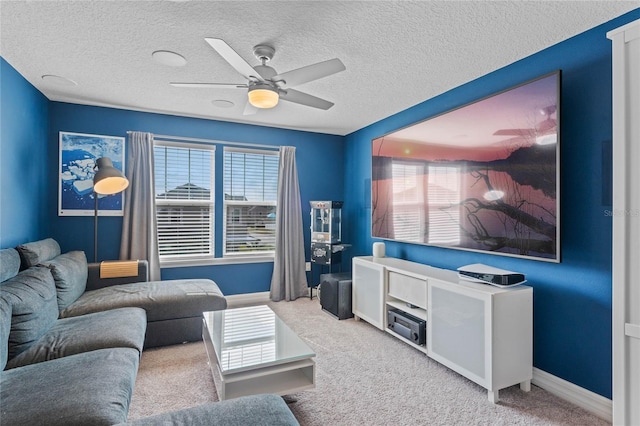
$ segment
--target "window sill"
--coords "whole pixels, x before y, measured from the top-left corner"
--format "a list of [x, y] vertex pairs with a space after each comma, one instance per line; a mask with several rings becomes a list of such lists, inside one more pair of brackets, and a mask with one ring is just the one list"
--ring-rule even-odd
[[209, 259], [170, 260], [160, 261], [160, 268], [171, 268], [190, 267], [199, 266], [222, 265], [244, 264], [263, 263], [272, 263], [274, 260], [274, 255], [269, 256], [245, 256], [229, 257]]

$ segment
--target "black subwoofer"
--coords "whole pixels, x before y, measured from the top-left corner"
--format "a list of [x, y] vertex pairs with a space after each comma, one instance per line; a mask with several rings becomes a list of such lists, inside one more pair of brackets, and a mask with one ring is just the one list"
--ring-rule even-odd
[[340, 320], [353, 317], [352, 308], [352, 281], [350, 272], [339, 273], [321, 274], [320, 279], [320, 302], [322, 309], [328, 312], [336, 317]]

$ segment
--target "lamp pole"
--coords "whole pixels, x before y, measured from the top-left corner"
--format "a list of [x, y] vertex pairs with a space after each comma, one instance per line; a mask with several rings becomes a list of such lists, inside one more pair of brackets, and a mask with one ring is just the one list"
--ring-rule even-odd
[[94, 191], [94, 262], [98, 261], [97, 249], [98, 251], [98, 195], [99, 194]]
[[94, 168], [95, 174], [93, 178], [94, 199], [94, 262], [98, 262], [98, 202], [99, 194], [110, 195], [119, 193], [125, 190], [128, 186], [129, 182], [122, 172], [114, 167], [110, 158], [106, 157], [101, 157], [96, 160]]

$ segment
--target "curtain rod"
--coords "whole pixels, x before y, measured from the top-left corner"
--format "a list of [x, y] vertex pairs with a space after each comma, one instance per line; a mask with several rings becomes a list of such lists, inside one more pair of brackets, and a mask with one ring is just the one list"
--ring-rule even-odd
[[[224, 141], [206, 139], [198, 138], [182, 137], [163, 135], [159, 135], [153, 134], [154, 139], [163, 140], [181, 141], [188, 142], [196, 142], [210, 144], [217, 144], [234, 146], [247, 147], [259, 148], [264, 149], [268, 149], [279, 150], [280, 146], [271, 145], [265, 144], [264, 145], [260, 144], [245, 143]], [[134, 131], [127, 131], [128, 135]]]

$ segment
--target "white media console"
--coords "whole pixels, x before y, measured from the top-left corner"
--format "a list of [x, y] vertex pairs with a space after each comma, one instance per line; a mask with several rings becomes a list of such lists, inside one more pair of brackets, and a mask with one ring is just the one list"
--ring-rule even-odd
[[[494, 403], [498, 401], [498, 390], [517, 384], [525, 391], [529, 391], [532, 377], [533, 292], [531, 287], [523, 285], [504, 288], [459, 279], [457, 272], [393, 258], [354, 257], [352, 270], [353, 312], [356, 320], [361, 319], [399, 338], [439, 362], [487, 389], [489, 400]], [[426, 321], [426, 346], [420, 346], [398, 335], [387, 326], [387, 311], [393, 307]]]

